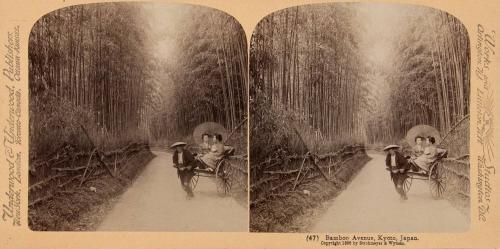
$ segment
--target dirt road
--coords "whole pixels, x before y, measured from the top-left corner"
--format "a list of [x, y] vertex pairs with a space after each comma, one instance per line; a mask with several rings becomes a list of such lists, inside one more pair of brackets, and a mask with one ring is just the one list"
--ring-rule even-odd
[[217, 195], [215, 182], [208, 178], [200, 178], [195, 191], [195, 198], [187, 200], [185, 192], [181, 188], [176, 171], [172, 166], [171, 154], [160, 152], [153, 152], [158, 156], [150, 162], [133, 184], [117, 201], [98, 228], [101, 231], [194, 231], [207, 232], [230, 231], [248, 231], [248, 213], [246, 208], [238, 203], [231, 197], [221, 197]]
[[348, 186], [331, 204], [325, 214], [321, 216], [312, 228], [313, 232], [459, 232], [466, 231], [469, 226], [469, 220], [461, 213], [454, 208], [445, 200], [434, 200], [430, 193], [427, 181], [414, 180], [408, 195], [408, 201], [401, 201], [398, 194], [394, 191], [394, 186], [390, 179], [389, 174], [385, 169], [385, 155], [371, 152], [369, 156], [373, 158], [364, 167]]

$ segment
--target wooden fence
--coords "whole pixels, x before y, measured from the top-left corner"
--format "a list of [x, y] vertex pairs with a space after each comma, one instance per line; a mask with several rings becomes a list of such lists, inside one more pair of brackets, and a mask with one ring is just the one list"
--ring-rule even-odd
[[361, 145], [352, 145], [344, 147], [340, 150], [334, 153], [319, 155], [308, 153], [304, 155], [288, 155], [278, 152], [267, 160], [255, 165], [251, 165], [251, 184], [250, 189], [251, 205], [255, 205], [259, 203], [265, 202], [271, 198], [286, 195], [286, 193], [295, 190], [299, 185], [313, 180], [319, 177], [322, 177], [329, 181], [334, 181], [335, 175], [342, 167], [345, 163], [358, 153], [365, 153], [365, 148]]
[[231, 156], [229, 159], [232, 174], [230, 175], [232, 184], [232, 190], [230, 190], [234, 192], [238, 191], [247, 195], [248, 191], [248, 160], [246, 155], [239, 155], [235, 156]]
[[469, 148], [469, 126], [470, 119], [468, 115], [454, 125], [454, 126], [445, 136], [439, 147], [447, 149], [448, 153], [448, 158], [443, 159], [440, 166], [444, 169], [444, 174], [446, 181], [446, 188], [444, 196], [446, 198], [456, 205], [462, 210], [468, 213], [470, 209], [470, 171]]
[[49, 159], [37, 160], [30, 162], [29, 169], [29, 206], [33, 206], [40, 202], [50, 199], [57, 193], [67, 191], [68, 186], [80, 186], [90, 179], [94, 179], [104, 174], [109, 174], [113, 177], [122, 181], [126, 181], [133, 176], [136, 169], [131, 169], [134, 165], [134, 161], [142, 156], [152, 157], [148, 144], [136, 143], [132, 143], [117, 150], [105, 152], [100, 151], [94, 148], [92, 151], [84, 152], [78, 152], [70, 145], [65, 146], [49, 157]]

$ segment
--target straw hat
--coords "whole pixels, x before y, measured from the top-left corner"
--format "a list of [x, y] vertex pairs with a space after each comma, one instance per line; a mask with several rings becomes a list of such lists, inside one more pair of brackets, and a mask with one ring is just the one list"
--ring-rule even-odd
[[178, 146], [184, 146], [188, 144], [184, 142], [177, 142], [173, 144], [169, 147], [172, 148], [174, 148]]
[[386, 151], [390, 149], [397, 148], [398, 149], [402, 147], [397, 145], [392, 144], [394, 145], [389, 145], [384, 148], [383, 151]]

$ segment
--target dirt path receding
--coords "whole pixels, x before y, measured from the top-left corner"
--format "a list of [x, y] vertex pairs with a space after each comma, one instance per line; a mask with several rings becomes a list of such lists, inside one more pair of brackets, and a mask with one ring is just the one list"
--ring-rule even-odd
[[117, 201], [98, 228], [101, 231], [178, 231], [187, 232], [191, 231], [208, 232], [216, 232], [220, 231], [231, 232], [248, 232], [248, 212], [246, 208], [239, 204], [232, 197], [221, 197], [217, 194], [215, 182], [208, 178], [200, 177], [193, 199], [187, 199], [185, 193], [182, 189], [175, 169], [172, 165], [171, 154], [163, 152], [153, 152], [158, 156], [150, 162], [133, 184]]
[[457, 210], [446, 200], [436, 200], [432, 198], [427, 181], [414, 180], [408, 195], [408, 201], [401, 201], [398, 194], [394, 191], [394, 186], [390, 179], [389, 174], [385, 169], [385, 155], [371, 152], [369, 156], [373, 158], [364, 167], [343, 192], [331, 202], [330, 206], [323, 215], [319, 217], [312, 229], [313, 232], [465, 232], [469, 227], [470, 220]]

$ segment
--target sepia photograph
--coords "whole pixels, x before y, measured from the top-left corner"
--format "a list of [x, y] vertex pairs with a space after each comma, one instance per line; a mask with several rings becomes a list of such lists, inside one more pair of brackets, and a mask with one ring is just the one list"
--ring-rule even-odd
[[468, 231], [470, 224], [470, 166], [469, 157], [470, 93], [470, 45], [467, 30], [460, 20], [446, 12], [423, 6], [375, 3], [331, 3], [296, 6], [273, 12], [261, 20], [253, 32], [250, 44], [250, 113], [250, 232], [293, 232], [342, 233], [359, 232], [382, 233], [456, 233]]
[[99, 3], [78, 5], [55, 10], [40, 17], [31, 30], [29, 38], [29, 160], [28, 225], [32, 231], [157, 231], [180, 232], [248, 232], [247, 107], [247, 37], [241, 25], [230, 15], [212, 8], [183, 4], [139, 3]]

